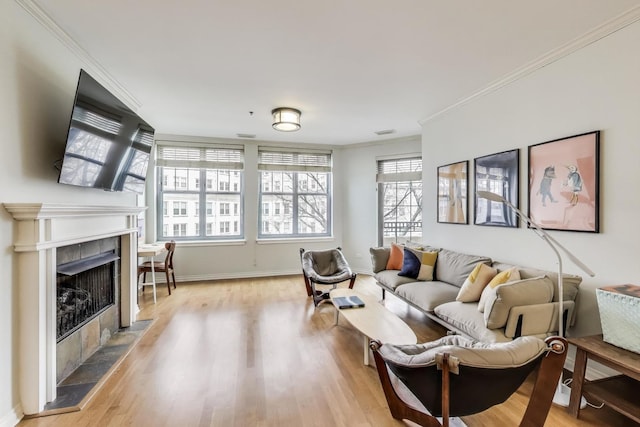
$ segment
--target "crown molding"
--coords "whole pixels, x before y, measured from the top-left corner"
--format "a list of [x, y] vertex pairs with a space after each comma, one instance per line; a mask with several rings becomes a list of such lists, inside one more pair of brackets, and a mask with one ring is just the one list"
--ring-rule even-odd
[[134, 96], [119, 82], [111, 75], [101, 63], [92, 56], [48, 15], [37, 3], [35, 0], [15, 0], [21, 7], [46, 29], [84, 64], [85, 68], [91, 71], [92, 76], [97, 79], [131, 108], [136, 112], [143, 104]]
[[419, 125], [424, 125], [433, 119], [462, 106], [476, 99], [494, 92], [528, 75], [569, 55], [640, 20], [640, 4], [619, 15], [601, 24], [585, 34], [570, 41], [528, 63], [499, 79], [492, 82], [480, 90], [464, 98], [433, 114], [418, 121]]

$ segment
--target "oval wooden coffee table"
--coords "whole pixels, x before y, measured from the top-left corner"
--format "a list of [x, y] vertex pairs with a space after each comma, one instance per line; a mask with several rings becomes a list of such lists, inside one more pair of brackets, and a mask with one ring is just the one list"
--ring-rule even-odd
[[334, 297], [357, 296], [366, 304], [361, 308], [356, 308], [340, 309], [334, 304], [336, 310], [335, 323], [338, 324], [340, 313], [355, 328], [364, 335], [364, 364], [369, 365], [369, 340], [378, 340], [383, 343], [396, 344], [417, 344], [417, 338], [415, 334], [405, 322], [396, 315], [381, 305], [375, 297], [362, 294], [352, 289], [344, 288], [338, 288], [330, 291], [330, 297], [332, 302]]

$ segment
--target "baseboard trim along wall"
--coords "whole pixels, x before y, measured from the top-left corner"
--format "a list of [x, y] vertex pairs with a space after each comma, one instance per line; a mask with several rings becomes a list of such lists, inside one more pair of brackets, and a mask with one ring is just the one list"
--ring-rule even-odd
[[10, 411], [4, 415], [0, 419], [0, 427], [13, 427], [21, 421], [24, 416], [21, 405], [19, 404]]

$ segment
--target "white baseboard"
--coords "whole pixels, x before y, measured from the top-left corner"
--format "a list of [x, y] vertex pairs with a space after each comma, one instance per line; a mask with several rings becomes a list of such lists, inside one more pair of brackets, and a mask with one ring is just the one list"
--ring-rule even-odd
[[13, 427], [19, 423], [24, 416], [22, 408], [20, 404], [19, 404], [11, 410], [0, 418], [0, 427]]
[[[259, 277], [269, 277], [286, 276], [299, 274], [302, 281], [302, 272], [300, 268], [295, 270], [277, 271], [244, 272], [238, 273], [206, 274], [207, 275], [182, 275], [176, 276], [176, 282], [189, 282], [215, 280], [228, 279], [256, 278]], [[164, 274], [157, 274], [156, 279], [158, 284], [167, 282]]]

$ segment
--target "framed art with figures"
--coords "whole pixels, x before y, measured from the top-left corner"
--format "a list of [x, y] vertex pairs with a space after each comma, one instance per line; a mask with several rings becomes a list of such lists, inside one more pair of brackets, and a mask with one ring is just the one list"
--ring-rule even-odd
[[468, 202], [468, 160], [437, 167], [438, 183], [438, 207], [437, 222], [442, 223], [467, 224], [468, 220], [467, 210]]
[[528, 216], [543, 229], [599, 233], [599, 148], [600, 130], [587, 133], [563, 138], [534, 145], [528, 147]]

